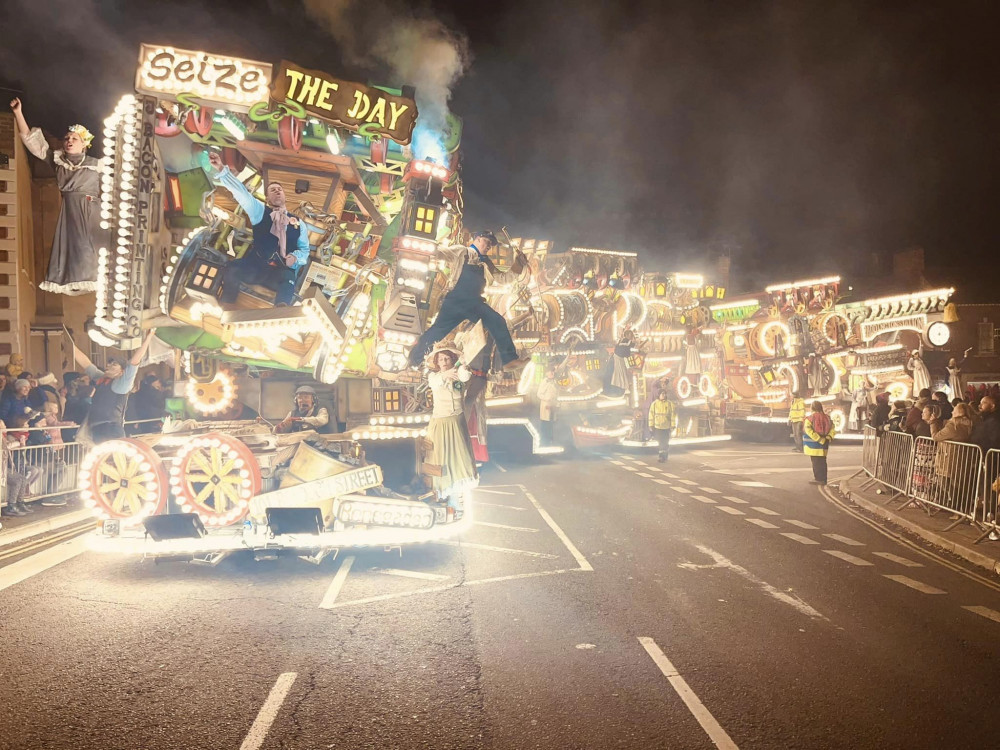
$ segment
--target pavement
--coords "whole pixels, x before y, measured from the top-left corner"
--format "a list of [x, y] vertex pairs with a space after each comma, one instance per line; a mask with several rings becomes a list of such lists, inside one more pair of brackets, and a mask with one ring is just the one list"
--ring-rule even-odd
[[[76, 537], [0, 564], [0, 748], [239, 748], [887, 748], [996, 747], [1000, 724], [994, 701], [1000, 633], [999, 579], [810, 484], [809, 460], [785, 447], [736, 443], [674, 453], [664, 466], [652, 455], [582, 455], [524, 465], [503, 462], [486, 472], [474, 498], [475, 528], [460, 541], [394, 550], [346, 550], [317, 566], [295, 559], [260, 562], [232, 556], [216, 567], [151, 563], [88, 552], [85, 537]], [[860, 468], [860, 444], [831, 450], [831, 483], [837, 483]]]

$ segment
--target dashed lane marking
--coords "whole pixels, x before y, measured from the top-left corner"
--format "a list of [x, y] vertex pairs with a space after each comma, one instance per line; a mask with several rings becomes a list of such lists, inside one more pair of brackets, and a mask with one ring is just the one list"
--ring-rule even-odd
[[671, 479], [678, 479], [678, 476], [674, 474], [667, 472], [664, 470], [660, 469], [661, 473], [665, 476]]
[[838, 550], [822, 550], [826, 553], [857, 566], [873, 566], [874, 564], [868, 561]]
[[422, 580], [435, 581], [447, 580], [449, 576], [441, 574], [428, 573], [424, 572], [401, 569], [387, 568], [383, 569], [375, 568], [372, 572], [377, 572], [381, 574]]
[[654, 478], [653, 481], [660, 484], [664, 485], [669, 486], [670, 483], [666, 480], [658, 478]]
[[475, 521], [474, 525], [479, 526], [524, 532], [536, 533], [540, 530], [536, 528], [516, 526], [494, 523], [479, 521]]
[[874, 555], [897, 563], [907, 567], [922, 567], [922, 564], [894, 554], [883, 552], [873, 552]]
[[239, 750], [259, 750], [266, 738], [268, 732], [275, 719], [297, 676], [296, 672], [287, 672], [280, 675], [260, 710], [249, 732], [241, 745]]
[[915, 580], [906, 576], [898, 575], [882, 574], [887, 578], [896, 582], [904, 585], [926, 594], [946, 594], [947, 592]]
[[727, 506], [716, 506], [719, 510], [727, 513], [731, 515], [745, 515], [743, 511]]
[[698, 482], [688, 479], [678, 479], [678, 481], [684, 484], [691, 486], [697, 486]]
[[699, 723], [710, 739], [719, 750], [739, 750], [737, 746], [718, 722], [697, 696], [664, 653], [651, 637], [639, 637], [638, 640], [659, 669]]
[[783, 519], [788, 523], [803, 529], [810, 530], [817, 530], [819, 527], [804, 522], [793, 519]]
[[618, 460], [614, 459], [610, 459], [610, 462], [615, 465], [622, 466], [626, 466], [625, 462]]
[[747, 518], [746, 521], [762, 528], [769, 529], [774, 529], [778, 528], [778, 526], [762, 519], [752, 518]]
[[748, 504], [748, 501], [734, 496], [725, 495], [724, 498], [729, 501], [738, 504]]
[[646, 473], [642, 472], [637, 472], [637, 476], [645, 478], [653, 478], [653, 475], [651, 474]]
[[710, 494], [721, 494], [720, 491], [710, 487], [705, 487], [703, 486], [698, 488], [704, 492]]
[[991, 609], [983, 606], [963, 606], [962, 608], [968, 611], [994, 621], [1000, 623], [1000, 612]]
[[837, 534], [828, 534], [823, 535], [829, 538], [849, 546], [865, 546], [865, 543]]
[[474, 503], [476, 507], [484, 506], [500, 508], [519, 511], [527, 511], [528, 509], [523, 507], [504, 504], [485, 502], [478, 500]]
[[342, 563], [328, 589], [319, 605], [320, 608], [329, 609], [334, 607], [337, 598], [348, 576], [355, 558], [353, 555], [345, 558]]
[[529, 492], [525, 486], [521, 484], [521, 490], [528, 499], [535, 507], [539, 514], [566, 547], [577, 562], [579, 566], [580, 570], [592, 572], [594, 570], [592, 566], [568, 537], [552, 517], [540, 504], [531, 492]]
[[556, 559], [558, 555], [546, 553], [502, 547], [464, 541], [450, 540], [442, 540], [429, 543], [434, 544], [459, 547], [512, 554], [516, 554], [545, 559]]
[[738, 481], [730, 480], [730, 483], [739, 486], [753, 488], [771, 488], [774, 486], [769, 484], [761, 482], [753, 481]]
[[753, 506], [753, 509], [765, 515], [769, 515], [774, 516], [780, 515], [780, 513], [774, 511], [768, 508], [763, 507], [759, 506]]
[[787, 532], [782, 532], [781, 535], [798, 542], [804, 544], [811, 545], [815, 545], [819, 544], [819, 542], [799, 534]]
[[674, 486], [670, 488], [674, 490], [674, 491], [679, 492], [685, 494], [691, 494], [692, 491], [690, 489], [683, 487]]
[[716, 501], [708, 497], [701, 495], [692, 495], [693, 498], [707, 504], [715, 504]]

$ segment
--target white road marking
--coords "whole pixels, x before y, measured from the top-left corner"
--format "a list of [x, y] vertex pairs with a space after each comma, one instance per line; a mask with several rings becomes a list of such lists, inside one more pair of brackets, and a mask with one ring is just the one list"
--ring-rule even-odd
[[388, 568], [382, 569], [375, 568], [374, 571], [382, 574], [431, 581], [436, 581], [447, 580], [449, 576], [441, 574], [428, 573], [401, 569]]
[[674, 491], [679, 492], [683, 494], [691, 494], [692, 491], [690, 489], [683, 487], [674, 486], [670, 488], [674, 490]]
[[657, 478], [654, 478], [653, 481], [660, 484], [664, 485], [669, 486], [670, 483], [666, 480]]
[[474, 490], [475, 493], [486, 493], [493, 494], [510, 496], [514, 496], [516, 493], [504, 491], [490, 489], [486, 489], [479, 487]]
[[69, 526], [87, 521], [94, 522], [94, 515], [89, 509], [77, 510], [54, 516], [47, 520], [33, 522], [21, 527], [9, 528], [0, 535], [0, 547], [8, 546], [51, 531], [62, 530]]
[[769, 529], [775, 529], [779, 527], [776, 525], [762, 519], [752, 518], [748, 518], [744, 519], [751, 523], [762, 528]]
[[614, 459], [610, 459], [610, 463], [620, 466], [626, 466], [625, 462], [618, 460]]
[[720, 491], [710, 487], [706, 487], [702, 486], [699, 489], [706, 493], [711, 494], [721, 494]]
[[0, 590], [6, 589], [35, 575], [41, 573], [86, 551], [87, 547], [87, 535], [82, 535], [34, 554], [4, 567], [0, 568]]
[[817, 530], [819, 527], [804, 522], [792, 519], [785, 519], [784, 518], [785, 522], [803, 529], [810, 530]]
[[713, 499], [702, 495], [692, 495], [693, 498], [707, 504], [714, 504], [717, 502]]
[[539, 530], [536, 528], [515, 526], [502, 524], [478, 521], [474, 521], [474, 525], [479, 526], [525, 532], [537, 533]]
[[906, 576], [883, 574], [886, 578], [902, 584], [926, 594], [946, 594], [946, 591], [936, 588], [915, 580]]
[[1000, 623], [1000, 612], [991, 609], [983, 606], [964, 606], [961, 608], [996, 622]]
[[507, 470], [498, 463], [494, 462], [491, 464], [494, 466], [503, 473], [507, 473]]
[[802, 535], [794, 533], [785, 532], [781, 532], [781, 535], [798, 542], [804, 544], [811, 545], [815, 545], [820, 543]]
[[776, 516], [781, 514], [768, 508], [763, 507], [759, 506], [753, 506], [753, 509], [765, 515]]
[[738, 481], [730, 480], [730, 484], [731, 483], [738, 486], [754, 488], [770, 488], [774, 486], [762, 482], [752, 481]]
[[584, 643], [579, 643], [581, 644], [576, 644], [575, 648], [581, 650], [591, 650], [596, 648], [596, 644]]
[[441, 540], [429, 543], [449, 546], [460, 547], [513, 554], [517, 554], [546, 559], [556, 559], [559, 555], [495, 546], [464, 541], [448, 540]]
[[538, 512], [571, 553], [576, 560], [581, 570], [588, 571], [593, 571], [593, 567], [576, 547], [569, 539], [563, 531], [546, 510], [542, 508], [537, 499], [522, 484], [521, 488], [525, 495], [533, 504]]
[[688, 479], [678, 479], [678, 481], [684, 484], [691, 486], [697, 486], [698, 482]]
[[659, 471], [665, 476], [672, 479], [678, 479], [678, 476], [660, 469]]
[[822, 550], [826, 553], [857, 566], [873, 566], [874, 564], [868, 561], [849, 554], [838, 550]]
[[318, 607], [328, 609], [333, 608], [337, 598], [346, 580], [355, 557], [352, 555], [345, 558]]
[[840, 542], [849, 546], [865, 546], [865, 544], [861, 542], [852, 539], [838, 534], [822, 534], [825, 536], [836, 541]]
[[699, 723], [712, 741], [721, 750], [739, 750], [737, 746], [697, 696], [664, 653], [651, 637], [638, 637], [640, 643]]
[[529, 509], [522, 507], [503, 504], [486, 502], [477, 500], [473, 502], [477, 507], [482, 506], [494, 507], [507, 509], [519, 511], [525, 511]]
[[645, 478], [652, 478], [653, 476], [654, 475], [642, 472], [637, 472], [637, 476], [639, 476]]
[[265, 702], [261, 708], [249, 732], [241, 745], [239, 750], [259, 750], [287, 695], [297, 676], [295, 672], [287, 672], [281, 674], [272, 688]]
[[727, 506], [716, 506], [719, 510], [727, 513], [731, 515], [745, 515], [743, 511]]
[[441, 592], [463, 587], [506, 581], [548, 576], [575, 572], [579, 572], [581, 568], [575, 568], [508, 575], [484, 579], [460, 581], [440, 586], [427, 587], [410, 591], [378, 595], [354, 600], [339, 602], [332, 608], [337, 608], [379, 602], [431, 593]]
[[742, 499], [734, 496], [725, 495], [724, 498], [729, 501], [738, 504], [748, 504], [748, 501]]
[[922, 564], [894, 554], [883, 552], [875, 552], [872, 554], [897, 563], [907, 567], [922, 567]]
[[703, 553], [713, 558], [715, 562], [711, 565], [703, 565], [691, 563], [680, 563], [679, 567], [694, 570], [712, 568], [722, 568], [731, 570], [757, 586], [770, 596], [783, 603], [812, 618], [827, 619], [823, 615], [795, 595], [781, 591], [756, 576], [745, 568], [734, 563], [715, 551], [697, 543], [696, 548]]

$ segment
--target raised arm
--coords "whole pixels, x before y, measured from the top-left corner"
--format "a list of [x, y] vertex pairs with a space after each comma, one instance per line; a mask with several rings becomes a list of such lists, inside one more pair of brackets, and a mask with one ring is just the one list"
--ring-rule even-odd
[[41, 160], [51, 161], [51, 156], [49, 146], [43, 134], [39, 128], [30, 129], [23, 115], [21, 102], [19, 98], [15, 98], [10, 103], [21, 139], [27, 149], [32, 155]]
[[232, 174], [228, 167], [223, 165], [221, 156], [215, 151], [209, 153], [209, 162], [215, 172], [212, 176], [213, 181], [229, 190], [231, 194], [247, 215], [253, 225], [259, 223], [263, 217], [265, 209], [264, 203], [252, 195], [243, 183]]
[[30, 129], [24, 117], [22, 109], [22, 104], [20, 98], [14, 98], [10, 103], [20, 135], [24, 138], [29, 137]]
[[140, 365], [147, 352], [152, 339], [156, 332], [155, 328], [148, 331], [142, 343], [139, 348], [135, 350], [130, 360], [130, 364], [136, 367]]

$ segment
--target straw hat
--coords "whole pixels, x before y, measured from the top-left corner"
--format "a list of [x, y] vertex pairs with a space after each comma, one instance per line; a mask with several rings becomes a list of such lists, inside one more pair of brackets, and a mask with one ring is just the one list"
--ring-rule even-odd
[[447, 352], [452, 353], [457, 362], [461, 358], [462, 352], [451, 340], [446, 339], [436, 343], [425, 358], [425, 364], [430, 371], [437, 372], [438, 370], [436, 359], [437, 355], [442, 352]]

